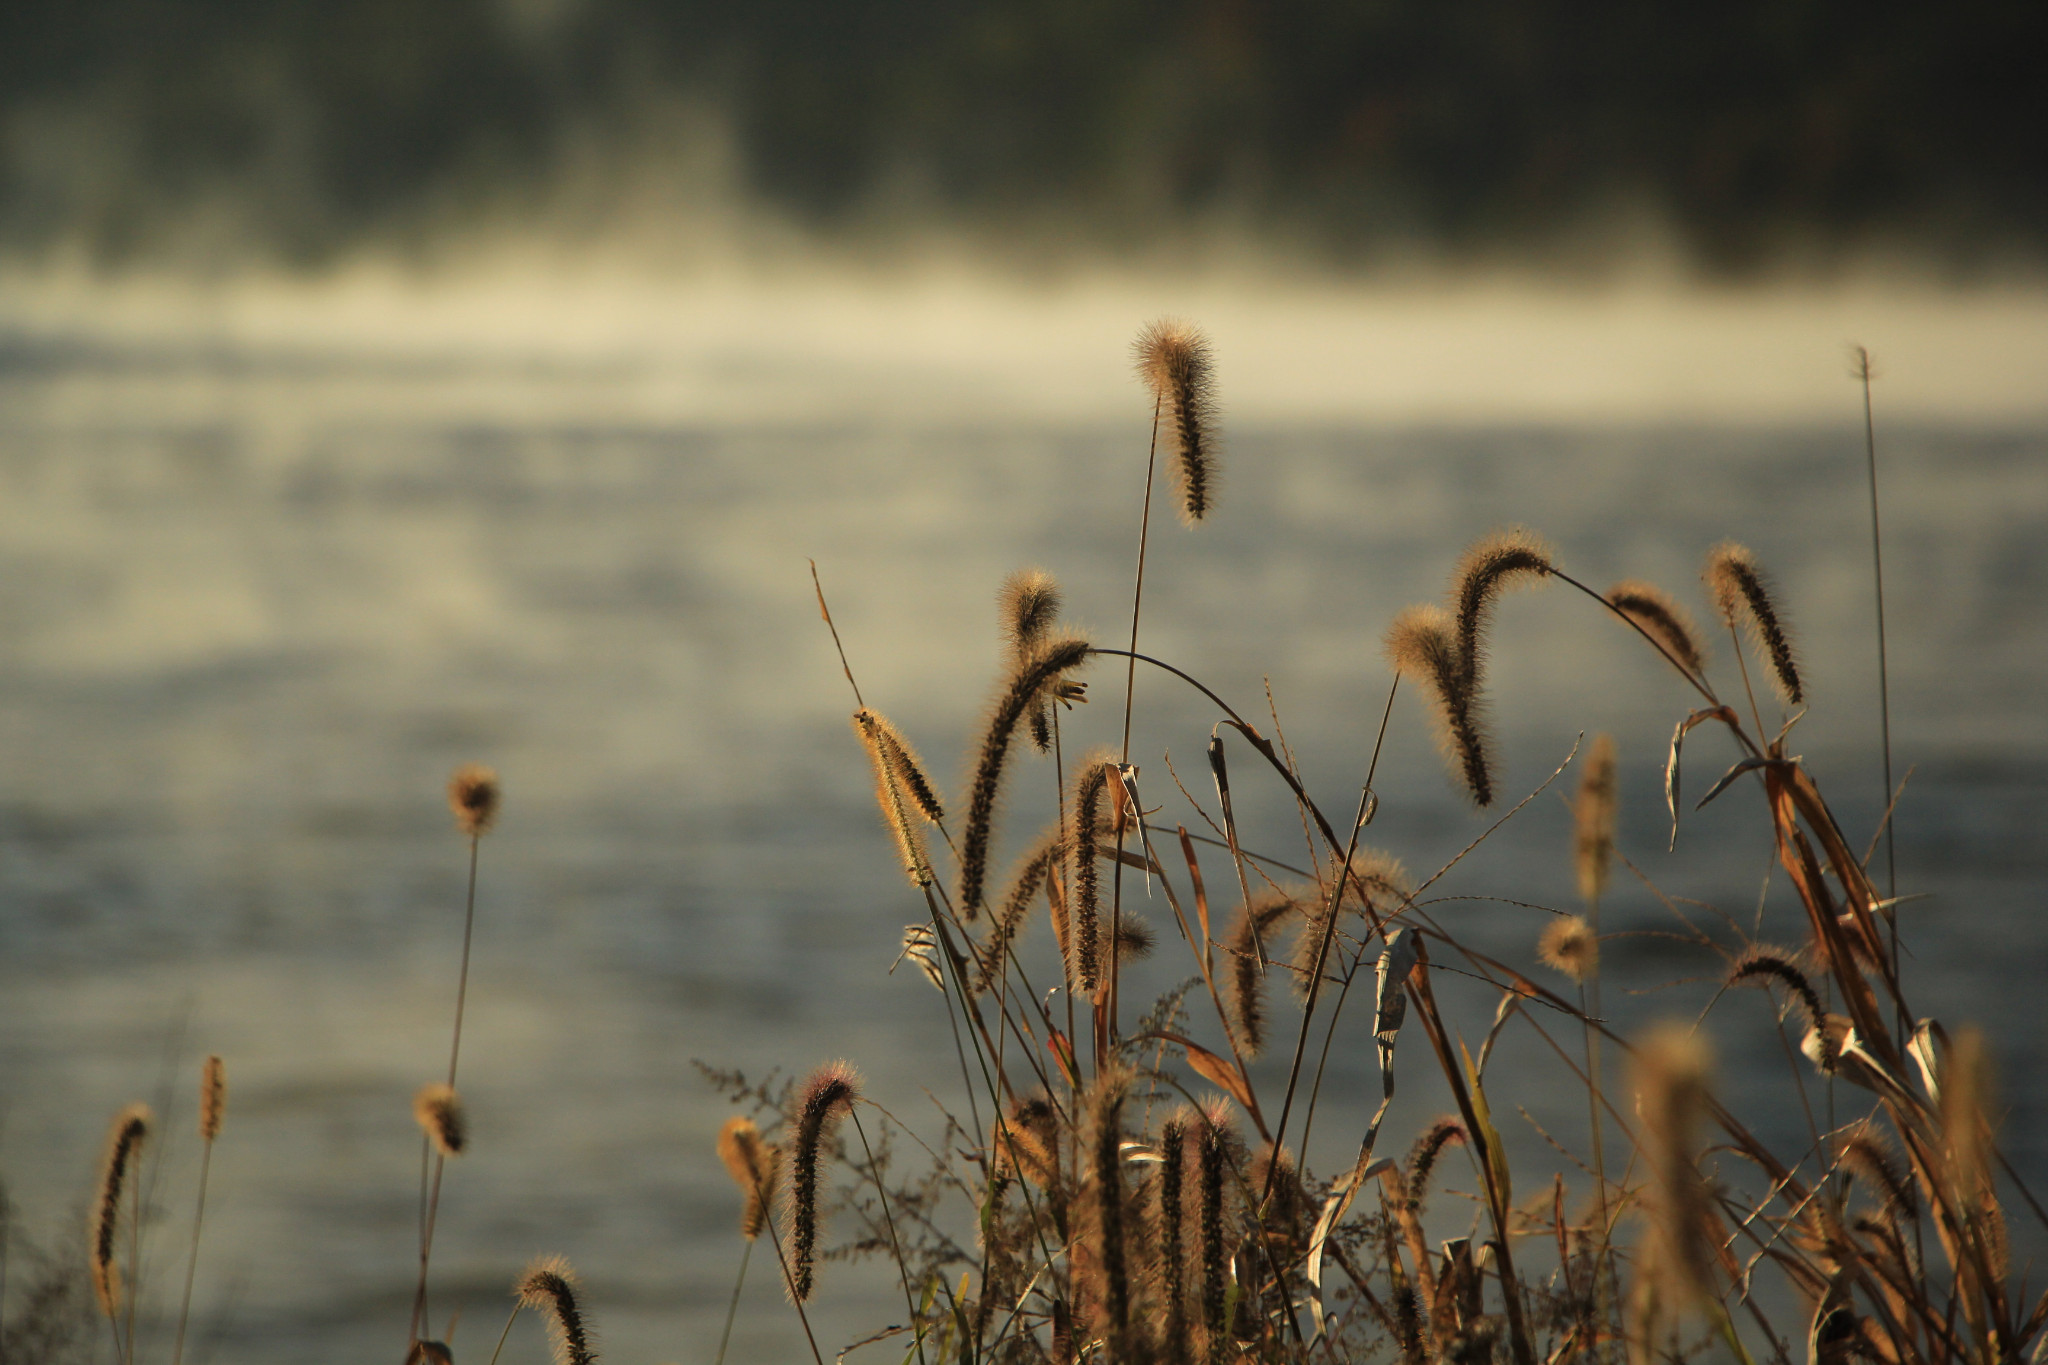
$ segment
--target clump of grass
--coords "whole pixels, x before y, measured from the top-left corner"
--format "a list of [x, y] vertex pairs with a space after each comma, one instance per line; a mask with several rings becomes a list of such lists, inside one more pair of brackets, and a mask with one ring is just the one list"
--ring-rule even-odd
[[[2034, 1350], [2048, 1317], [2015, 1294], [1982, 1041], [1965, 1031], [1944, 1056], [1933, 1023], [1895, 1039], [1887, 1021], [1918, 1019], [1873, 922], [1897, 902], [1879, 897], [1813, 773], [1757, 718], [1723, 703], [1694, 619], [1674, 597], [1635, 579], [1595, 593], [1531, 531], [1485, 537], [1455, 564], [1446, 600], [1403, 611], [1383, 637], [1388, 664], [1426, 694], [1454, 779], [1481, 808], [1502, 796], [1486, 725], [1487, 634], [1509, 590], [1558, 579], [1625, 626], [1705, 702], [1677, 719], [1664, 796], [1676, 816], [1681, 740], [1699, 726], [1720, 726], [1741, 759], [1707, 795], [1718, 800], [1749, 774], [1780, 877], [1751, 928], [1725, 912], [1698, 921], [1631, 850], [1644, 891], [1611, 877], [1627, 839], [1614, 742], [1598, 735], [1584, 755], [1568, 846], [1582, 913], [1449, 885], [1499, 827], [1562, 776], [1572, 757], [1439, 869], [1416, 879], [1361, 839], [1380, 799], [1372, 763], [1332, 819], [1273, 715], [1256, 721], [1185, 666], [1137, 652], [1151, 486], [1148, 469], [1129, 649], [1097, 649], [1057, 633], [1058, 590], [1040, 570], [1012, 576], [999, 596], [1007, 662], [975, 750], [959, 843], [929, 849], [915, 891], [930, 916], [925, 952], [959, 970], [939, 980], [969, 1083], [969, 1112], [927, 1139], [888, 1117], [872, 1144], [845, 1064], [823, 1069], [777, 1109], [793, 1175], [788, 1281], [799, 1310], [831, 1255], [891, 1257], [904, 1289], [911, 1354], [951, 1361], [1287, 1362], [1362, 1359], [1580, 1365], [1687, 1358], [1714, 1347], [1739, 1360], [1863, 1358], [1930, 1365], [2003, 1365]], [[1720, 986], [1767, 986], [1805, 1026], [1801, 1047], [1827, 1079], [1861, 1087], [1869, 1115], [1785, 1157], [1712, 1093], [1706, 1057]], [[1184, 515], [1211, 511], [1214, 376], [1206, 351], [1182, 329], [1153, 329], [1139, 344]], [[1175, 781], [1184, 805], [1148, 781], [1142, 802], [1130, 742], [1135, 670], [1141, 661], [1213, 710], [1206, 741], [1216, 807]], [[1711, 556], [1705, 584], [1724, 624], [1744, 630], [1788, 703], [1808, 702], [1781, 608], [1749, 552], [1725, 545]], [[1058, 773], [1020, 815], [1041, 831], [990, 903], [989, 858], [1013, 734], [1030, 718]], [[1603, 963], [1602, 905], [1622, 896], [1675, 912], [1674, 936], [1703, 966], [1676, 984], [1633, 979], [1640, 956]], [[1344, 1011], [1369, 1010], [1379, 1105], [1332, 1162], [1316, 1116], [1327, 1064], [1361, 1035]], [[1065, 735], [1049, 702], [1094, 652], [1128, 659], [1122, 736]], [[1517, 1091], [1582, 1086], [1587, 1128], [1542, 1137], [1561, 1157], [1535, 1186], [1508, 1156]], [[1634, 993], [1665, 986], [1704, 998], [1696, 1025], [1624, 1036], [1600, 1008], [1607, 975]], [[1148, 935], [1121, 895], [1124, 872], [1142, 873], [1171, 988], [1149, 1005], [1127, 1006], [1118, 985]], [[1240, 835], [1261, 786], [1225, 757], [1226, 741], [1265, 771], [1307, 855], [1245, 847]], [[1449, 1112], [1423, 1129], [1399, 1164], [1377, 1154], [1396, 1083]], [[1551, 912], [1517, 963], [1464, 933], [1472, 915]], [[820, 1195], [836, 1153], [852, 1175], [833, 1207], [854, 1224], [843, 1247], [821, 1246]], [[1497, 1041], [1520, 1030], [1552, 1049], [1556, 1066], [1489, 1070]], [[862, 737], [899, 796], [883, 813], [894, 830], [919, 806], [878, 738]], [[1283, 1024], [1297, 1035], [1285, 1069], [1250, 1065]], [[1020, 930], [1042, 897], [1054, 941], [1034, 944]], [[1627, 1057], [1622, 1103], [1610, 1102], [1605, 1049]], [[1437, 1184], [1469, 1201], [1470, 1215], [1427, 1207]], [[851, 1114], [859, 1151], [832, 1143], [833, 1124]], [[1582, 1033], [1583, 1063], [1554, 1037], [1559, 1024]], [[1229, 907], [1209, 896], [1227, 854]], [[1795, 1093], [1806, 1103], [1805, 1067], [1788, 1047]], [[1800, 1322], [1775, 1322], [1783, 1302], [1803, 1303]]]

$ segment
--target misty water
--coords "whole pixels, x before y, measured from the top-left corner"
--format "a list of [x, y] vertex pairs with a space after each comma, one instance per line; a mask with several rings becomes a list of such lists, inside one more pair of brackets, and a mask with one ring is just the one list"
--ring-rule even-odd
[[[13, 1238], [76, 1260], [104, 1124], [124, 1102], [149, 1097], [167, 1118], [143, 1267], [144, 1355], [167, 1356], [197, 1156], [192, 1090], [206, 1053], [226, 1057], [232, 1100], [214, 1162], [192, 1358], [217, 1363], [399, 1359], [413, 1284], [419, 1148], [409, 1096], [445, 1067], [467, 855], [441, 797], [450, 770], [475, 759], [503, 773], [504, 818], [484, 842], [462, 1079], [474, 1150], [451, 1167], [437, 1237], [433, 1312], [463, 1360], [485, 1359], [527, 1257], [561, 1251], [581, 1270], [609, 1359], [709, 1361], [739, 1255], [735, 1196], [711, 1149], [728, 1108], [694, 1063], [790, 1074], [842, 1055], [863, 1068], [871, 1095], [933, 1142], [966, 1101], [939, 995], [891, 959], [921, 907], [893, 867], [805, 560], [816, 559], [865, 698], [901, 723], [950, 781], [999, 662], [991, 596], [1005, 572], [1036, 563], [1062, 579], [1072, 621], [1112, 638], [1125, 631], [1150, 409], [1133, 386], [1126, 415], [978, 414], [956, 394], [702, 418], [625, 401], [633, 382], [600, 366], [444, 351], [431, 363], [287, 344], [106, 343], [25, 327], [0, 338], [0, 1162], [16, 1212]], [[1774, 571], [1805, 656], [1813, 702], [1793, 740], [1859, 845], [1881, 808], [1878, 695], [1860, 409], [1844, 381], [1834, 420], [1232, 421], [1221, 509], [1205, 528], [1155, 527], [1143, 642], [1264, 723], [1270, 694], [1312, 790], [1333, 814], [1355, 802], [1390, 680], [1377, 641], [1398, 608], [1437, 594], [1463, 543], [1509, 521], [1538, 528], [1579, 578], [1657, 580], [1706, 617], [1695, 574], [1710, 545], [1738, 537]], [[2015, 1163], [2048, 1184], [2041, 1095], [2048, 807], [2048, 426], [1927, 419], [1881, 423], [1894, 767], [1908, 782], [1896, 829], [1908, 978], [1917, 1012], [1990, 1029]], [[1625, 856], [1723, 944], [1733, 921], [1796, 944], [1801, 922], [1771, 864], [1759, 793], [1742, 783], [1668, 837], [1661, 766], [1687, 691], [1591, 604], [1556, 586], [1506, 602], [1492, 651], [1504, 807], [1546, 780], [1585, 732], [1612, 731], [1622, 752]], [[1565, 776], [1439, 882], [1438, 918], [1509, 960], [1530, 964], [1543, 915], [1487, 896], [1572, 908]], [[1426, 876], [1487, 827], [1451, 790], [1414, 696], [1395, 702], [1369, 837]], [[1762, 997], [1742, 992], [1716, 1005], [1722, 1088], [1763, 1133], [1797, 1154], [1806, 1132]], [[1194, 792], [1214, 708], [1160, 674], [1139, 674], [1133, 754], [1156, 824], [1201, 826], [1171, 783], [1168, 756]], [[1527, 1028], [1510, 1025], [1488, 1075], [1530, 1182], [1556, 1164], [1517, 1106], [1566, 1144], [1582, 1140], [1584, 1103]], [[1698, 1016], [1719, 966], [1671, 937], [1621, 936], [1607, 957], [1618, 1023]], [[1356, 1002], [1339, 1032], [1308, 1158], [1325, 1172], [1350, 1158], [1376, 1078]], [[816, 1319], [827, 1354], [902, 1316], [883, 1267], [826, 1265]], [[755, 1258], [732, 1358], [790, 1360], [803, 1349], [768, 1258]], [[1300, 862], [1300, 824], [1245, 759], [1239, 805], [1253, 844]], [[999, 863], [1044, 820], [1054, 779], [1035, 755], [1016, 767]], [[1165, 903], [1128, 884], [1162, 941], [1126, 998], [1148, 999], [1189, 974]], [[1390, 1149], [1448, 1104], [1420, 1053], [1404, 1055]], [[1122, 675], [1096, 667], [1092, 703], [1066, 719], [1067, 752], [1115, 738]], [[1609, 933], [1684, 927], [1624, 868], [1603, 912]], [[1444, 1003], [1476, 1045], [1496, 1000], [1451, 980]], [[1733, 756], [1705, 731], [1688, 752], [1687, 791], [1702, 792]], [[1043, 985], [1051, 948], [1041, 920], [1024, 947]], [[539, 1359], [538, 1329], [521, 1325], [505, 1358]], [[738, 361], [703, 384], [759, 385]], [[1719, 637], [1714, 667], [1733, 686], [1734, 649]]]

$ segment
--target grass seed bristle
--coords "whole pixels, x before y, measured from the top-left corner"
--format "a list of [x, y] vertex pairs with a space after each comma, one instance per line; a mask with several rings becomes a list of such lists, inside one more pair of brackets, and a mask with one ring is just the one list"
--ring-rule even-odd
[[1123, 1359], [1128, 1353], [1124, 1348], [1130, 1333], [1130, 1293], [1124, 1223], [1124, 1193], [1121, 1173], [1122, 1109], [1131, 1079], [1126, 1071], [1114, 1067], [1097, 1075], [1089, 1099], [1090, 1153], [1093, 1205], [1099, 1239], [1096, 1248], [1103, 1276], [1103, 1292], [1112, 1347], [1111, 1358]]
[[1169, 442], [1170, 467], [1182, 518], [1188, 526], [1201, 522], [1213, 508], [1217, 470], [1217, 439], [1214, 427], [1213, 361], [1208, 340], [1200, 330], [1184, 322], [1166, 318], [1147, 326], [1133, 345], [1140, 377], [1156, 397]]
[[1776, 691], [1790, 705], [1804, 704], [1804, 690], [1787, 629], [1771, 595], [1768, 581], [1749, 549], [1735, 542], [1726, 542], [1711, 551], [1703, 577], [1719, 614], [1731, 629], [1739, 623], [1747, 629], [1754, 647], [1767, 665]]
[[1046, 829], [1017, 863], [999, 910], [994, 914], [988, 936], [977, 946], [978, 968], [971, 992], [978, 996], [991, 991], [1002, 976], [1016, 938], [1034, 901], [1062, 859], [1064, 850], [1064, 831], [1057, 824]]
[[149, 1105], [136, 1103], [119, 1112], [110, 1126], [90, 1228], [91, 1274], [94, 1291], [102, 1312], [111, 1319], [117, 1314], [123, 1299], [123, 1285], [116, 1259], [122, 1200], [155, 1119]]
[[1662, 645], [1681, 666], [1697, 677], [1704, 675], [1707, 651], [1692, 618], [1670, 595], [1654, 585], [1640, 580], [1624, 580], [1611, 587], [1605, 600]]
[[1466, 1143], [1467, 1137], [1463, 1124], [1457, 1119], [1446, 1116], [1438, 1119], [1419, 1137], [1411, 1148], [1406, 1161], [1403, 1195], [1410, 1209], [1419, 1213], [1426, 1203], [1427, 1193], [1434, 1168], [1445, 1146]]
[[577, 1276], [563, 1257], [551, 1255], [538, 1258], [530, 1264], [518, 1283], [515, 1291], [521, 1305], [545, 1315], [556, 1365], [590, 1365], [596, 1358], [591, 1344], [592, 1334], [579, 1303]]
[[1264, 997], [1265, 983], [1260, 963], [1260, 944], [1302, 907], [1295, 897], [1284, 891], [1270, 889], [1253, 898], [1248, 907], [1241, 905], [1235, 914], [1226, 943], [1233, 960], [1226, 981], [1226, 1004], [1243, 1054], [1248, 1060], [1263, 1051], [1266, 1041]]
[[1097, 856], [1102, 836], [1101, 825], [1105, 794], [1122, 789], [1114, 774], [1114, 757], [1106, 748], [1090, 752], [1076, 768], [1067, 806], [1071, 823], [1064, 844], [1070, 860], [1072, 896], [1069, 939], [1073, 960], [1069, 965], [1069, 977], [1083, 993], [1095, 991], [1100, 973], [1100, 880]]

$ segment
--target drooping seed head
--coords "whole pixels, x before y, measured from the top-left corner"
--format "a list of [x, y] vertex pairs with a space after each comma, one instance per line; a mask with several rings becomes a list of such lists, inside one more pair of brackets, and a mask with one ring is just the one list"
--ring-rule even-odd
[[1913, 1188], [1896, 1167], [1889, 1147], [1876, 1123], [1867, 1120], [1849, 1128], [1839, 1141], [1838, 1146], [1842, 1164], [1869, 1184], [1877, 1192], [1886, 1211], [1911, 1218], [1916, 1204]]
[[1406, 608], [1390, 626], [1383, 646], [1389, 662], [1396, 670], [1417, 680], [1430, 700], [1439, 743], [1472, 800], [1482, 808], [1492, 804], [1493, 792], [1485, 726], [1478, 693], [1466, 676], [1450, 618], [1437, 606], [1425, 604]]
[[202, 1074], [199, 1110], [199, 1132], [204, 1141], [211, 1142], [218, 1137], [223, 1124], [227, 1092], [223, 1060], [217, 1055], [210, 1055], [205, 1063]]
[[1696, 677], [1703, 675], [1708, 652], [1690, 616], [1672, 597], [1656, 586], [1640, 580], [1626, 580], [1615, 584], [1609, 591], [1605, 600], [1654, 639], [1686, 670]]
[[764, 1142], [756, 1124], [746, 1116], [734, 1115], [722, 1126], [718, 1141], [718, 1153], [730, 1176], [742, 1194], [741, 1230], [743, 1237], [751, 1241], [762, 1231], [773, 1203], [781, 1169], [781, 1150]]
[[852, 723], [870, 759], [876, 785], [876, 803], [896, 845], [904, 871], [913, 886], [922, 888], [935, 882], [914, 797], [906, 781], [906, 769], [923, 781], [912, 756], [890, 744], [888, 723], [877, 713], [864, 707], [853, 714]]
[[490, 830], [500, 807], [501, 793], [498, 776], [492, 768], [478, 764], [466, 764], [455, 771], [448, 784], [448, 799], [459, 830], [466, 835], [477, 838]]
[[596, 1358], [591, 1344], [593, 1335], [579, 1304], [579, 1284], [575, 1273], [563, 1257], [552, 1255], [538, 1258], [531, 1263], [516, 1286], [515, 1292], [522, 1306], [543, 1314], [547, 1321], [556, 1365], [590, 1365]]
[[859, 1095], [860, 1077], [849, 1063], [837, 1060], [815, 1069], [802, 1091], [797, 1121], [791, 1137], [790, 1166], [794, 1176], [791, 1197], [792, 1247], [791, 1292], [798, 1303], [809, 1299], [813, 1287], [818, 1227], [818, 1181], [821, 1150], [842, 1117], [851, 1111]]
[[1062, 594], [1053, 576], [1039, 568], [1015, 570], [1003, 583], [998, 594], [998, 614], [1002, 630], [1015, 659], [1021, 660], [1029, 656], [1047, 634], [1058, 618], [1062, 605]]
[[1595, 736], [1582, 771], [1581, 782], [1574, 805], [1575, 847], [1575, 866], [1581, 897], [1590, 905], [1596, 904], [1605, 888], [1613, 853], [1618, 797], [1618, 768], [1613, 738], [1605, 733]]
[[153, 1126], [154, 1116], [149, 1106], [137, 1102], [118, 1113], [109, 1130], [90, 1230], [91, 1272], [95, 1294], [102, 1312], [112, 1320], [122, 1303], [123, 1286], [116, 1259], [121, 1205], [124, 1191], [134, 1177], [141, 1150]]
[[1419, 1137], [1411, 1149], [1405, 1164], [1404, 1197], [1410, 1208], [1419, 1211], [1425, 1203], [1434, 1167], [1446, 1146], [1466, 1143], [1466, 1132], [1460, 1120], [1446, 1116], [1438, 1119]]
[[459, 1096], [455, 1090], [444, 1083], [434, 1083], [422, 1087], [415, 1095], [413, 1108], [415, 1119], [443, 1157], [460, 1156], [466, 1148], [467, 1139], [466, 1120]]
[[1766, 664], [1775, 690], [1787, 704], [1798, 705], [1804, 702], [1803, 686], [1787, 629], [1771, 595], [1769, 582], [1748, 548], [1732, 541], [1718, 546], [1710, 553], [1703, 577], [1719, 614], [1731, 629], [1744, 625], [1756, 651]]
[[1456, 647], [1467, 685], [1477, 693], [1485, 646], [1485, 633], [1492, 608], [1505, 590], [1525, 584], [1541, 583], [1553, 570], [1553, 556], [1546, 543], [1525, 527], [1511, 527], [1486, 536], [1465, 551], [1452, 577]]
[[[1795, 954], [1790, 951], [1754, 943], [1736, 961], [1726, 979], [1728, 986], [1761, 985], [1768, 981], [1775, 981], [1786, 988], [1810, 1030], [1818, 1030], [1825, 1015], [1821, 1000], [1807, 975], [1798, 965]], [[1831, 1063], [1823, 1062], [1823, 1070], [1832, 1070]]]
[[1540, 936], [1538, 948], [1539, 958], [1547, 966], [1582, 984], [1598, 971], [1599, 943], [1590, 923], [1576, 915], [1555, 917]]

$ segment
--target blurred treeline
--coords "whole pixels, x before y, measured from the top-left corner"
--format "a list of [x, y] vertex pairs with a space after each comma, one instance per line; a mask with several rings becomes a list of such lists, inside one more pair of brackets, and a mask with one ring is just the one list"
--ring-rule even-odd
[[1670, 223], [1697, 258], [1721, 269], [1765, 264], [1791, 244], [1832, 253], [1901, 240], [1951, 263], [2040, 249], [2048, 239], [2048, 6], [2037, 0], [1686, 0], [1199, 0], [834, 0], [9, 0], [0, 6], [0, 244], [15, 251], [80, 244], [104, 259], [147, 253], [171, 231], [209, 224], [253, 252], [312, 261], [365, 240], [426, 238], [449, 225], [541, 211], [572, 188], [599, 201], [632, 180], [682, 175], [669, 161], [721, 168], [695, 190], [727, 194], [831, 233], [911, 213], [990, 232], [1059, 230], [1113, 249], [1218, 221], [1344, 259], [1400, 242], [1480, 251], [1559, 239], [1620, 208]]

